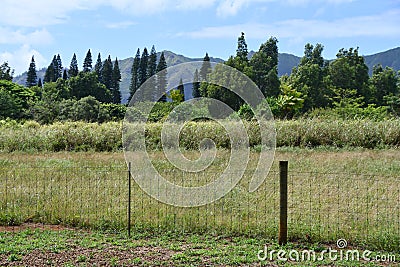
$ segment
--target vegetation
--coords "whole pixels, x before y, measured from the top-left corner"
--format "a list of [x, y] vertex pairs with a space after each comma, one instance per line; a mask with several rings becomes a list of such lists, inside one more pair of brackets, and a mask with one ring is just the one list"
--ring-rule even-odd
[[[144, 194], [136, 184], [133, 189], [133, 226], [136, 233], [191, 232], [190, 238], [199, 238], [196, 234], [203, 233], [218, 236], [258, 236], [260, 241], [275, 239], [277, 231], [277, 161], [273, 166], [267, 180], [257, 192], [249, 195], [247, 188], [260, 148], [260, 129], [254, 117], [255, 111], [264, 112], [270, 108], [275, 116], [277, 159], [290, 159], [291, 189], [290, 240], [312, 243], [333, 242], [339, 238], [345, 238], [353, 244], [391, 251], [399, 251], [399, 168], [398, 164], [400, 141], [400, 74], [393, 69], [375, 65], [371, 76], [358, 48], [340, 49], [335, 60], [327, 61], [322, 56], [323, 48], [321, 44], [306, 44], [302, 59], [289, 75], [278, 77], [278, 39], [270, 37], [251, 58], [249, 54], [244, 33], [238, 37], [236, 54], [223, 63], [244, 73], [260, 88], [266, 99], [254, 110], [230, 91], [209, 82], [222, 77], [221, 64], [211, 69], [210, 58], [206, 52], [201, 68], [193, 76], [193, 97], [209, 97], [221, 100], [234, 109], [234, 114], [224, 114], [229, 123], [236, 124], [235, 118], [243, 119], [248, 133], [251, 150], [249, 165], [240, 184], [225, 197], [210, 205], [191, 209], [173, 207], [162, 204]], [[32, 58], [25, 87], [12, 82], [13, 72], [6, 62], [0, 66], [0, 170], [3, 180], [0, 190], [0, 225], [16, 225], [26, 222], [34, 222], [117, 230], [126, 227], [126, 168], [122, 153], [109, 153], [122, 151], [122, 121], [126, 113], [142, 119], [141, 110], [121, 104], [120, 88], [121, 74], [117, 57], [113, 63], [110, 54], [104, 62], [99, 54], [93, 68], [91, 50], [87, 51], [81, 72], [74, 53], [68, 71], [63, 67], [60, 55], [55, 55], [47, 70], [43, 81], [37, 81], [34, 58]], [[198, 158], [200, 142], [206, 138], [212, 139], [218, 148], [216, 161], [202, 174], [184, 173], [171, 165], [162, 152], [161, 135], [163, 124], [173, 109], [191, 96], [185, 95], [185, 86], [181, 81], [178, 87], [167, 94], [167, 66], [163, 52], [158, 60], [154, 45], [150, 52], [144, 47], [142, 54], [138, 49], [131, 68], [130, 99], [137, 93], [141, 85], [156, 73], [152, 91], [140, 92], [139, 98], [149, 100], [139, 105], [153, 105], [146, 126], [146, 145], [154, 167], [171, 181], [186, 186], [196, 186], [216, 179], [228, 162], [231, 145], [228, 134], [219, 123], [203, 119], [185, 123], [181, 130], [179, 143], [186, 158]], [[255, 264], [254, 258], [248, 258], [249, 250], [241, 258], [202, 251], [199, 255], [210, 260], [207, 264]], [[184, 250], [169, 257], [167, 265], [205, 264]], [[2, 258], [0, 249], [0, 263], [22, 260], [22, 256], [17, 249]], [[203, 108], [194, 111], [206, 118], [210, 111]], [[259, 243], [253, 239], [242, 238], [239, 242]], [[86, 255], [80, 255], [76, 262], [86, 262]], [[134, 139], [138, 133], [134, 130], [126, 137]], [[174, 113], [177, 120], [182, 117], [179, 110]], [[110, 259], [110, 265], [117, 264], [117, 260]], [[219, 250], [224, 251], [219, 244], [214, 244]], [[4, 234], [5, 239], [13, 234]]]
[[[267, 99], [275, 118], [286, 119], [313, 116], [320, 114], [336, 116], [342, 118], [362, 118], [385, 119], [398, 116], [400, 111], [400, 74], [391, 68], [384, 68], [378, 64], [374, 66], [371, 78], [363, 56], [359, 56], [359, 48], [339, 49], [336, 60], [328, 61], [323, 58], [323, 44], [306, 44], [303, 57], [290, 75], [278, 77], [278, 40], [271, 36], [250, 58], [244, 32], [238, 38], [236, 54], [223, 63], [242, 72], [252, 79]], [[26, 94], [30, 95], [29, 87], [35, 94], [21, 107], [18, 102], [19, 95], [14, 95], [14, 89], [17, 85], [0, 86], [3, 101], [8, 110], [0, 113], [1, 118], [24, 120], [34, 119], [41, 123], [51, 123], [55, 121], [62, 121], [62, 117], [72, 120], [77, 116], [59, 116], [53, 107], [62, 106], [61, 101], [78, 101], [82, 98], [90, 96], [95, 97], [100, 104], [109, 103], [120, 105], [121, 100], [120, 83], [122, 78], [117, 58], [113, 64], [110, 55], [103, 63], [99, 54], [94, 69], [92, 65], [92, 56], [89, 48], [84, 61], [82, 73], [78, 69], [78, 64], [74, 53], [68, 71], [63, 67], [60, 55], [55, 55], [47, 70], [43, 81], [37, 81], [34, 58], [32, 58], [26, 82]], [[153, 45], [150, 54], [145, 47], [141, 55], [138, 49], [131, 68], [130, 100], [144, 82], [157, 73], [156, 79], [150, 80], [154, 85], [147, 86], [154, 91], [147, 90], [137, 96], [140, 100], [167, 102], [167, 77], [164, 53], [161, 54], [157, 64], [157, 54]], [[206, 52], [201, 68], [193, 78], [193, 97], [208, 97], [218, 99], [229, 105], [234, 111], [239, 111], [244, 104], [243, 100], [227, 89], [208, 82], [221, 77], [220, 68], [211, 69], [210, 58]], [[0, 79], [11, 81], [13, 72], [6, 62], [0, 67]], [[183, 85], [179, 88], [181, 95], [184, 94]], [[183, 96], [184, 101], [191, 96]], [[101, 117], [98, 122], [105, 121]], [[251, 115], [245, 118], [251, 120]]]
[[[0, 121], [0, 127], [2, 134], [0, 138], [0, 151], [17, 151], [116, 151], [122, 149], [121, 137], [122, 133], [122, 123], [118, 122], [97, 123], [71, 122], [57, 123], [46, 125], [41, 125], [33, 121], [28, 121], [23, 124], [12, 121]], [[318, 147], [351, 148], [359, 147], [366, 148], [396, 148], [400, 146], [400, 120], [392, 120], [375, 121], [370, 119], [351, 120], [335, 119], [315, 119], [289, 120], [275, 121], [277, 132], [277, 147], [290, 147], [313, 148]], [[180, 135], [180, 143], [183, 149], [196, 150], [202, 139], [207, 138], [213, 139], [218, 148], [230, 149], [229, 137], [221, 125], [214, 122], [192, 122], [185, 124]], [[121, 110], [120, 106], [112, 104], [100, 104], [94, 99], [90, 97], [75, 101], [64, 101], [59, 116], [76, 116], [72, 119], [78, 119], [88, 121], [97, 121], [100, 115], [106, 120], [113, 116], [118, 117], [125, 114], [125, 110]], [[148, 150], [156, 150], [161, 149], [161, 137], [162, 123], [148, 123], [146, 127], [146, 142]], [[257, 148], [260, 144], [259, 128], [256, 123], [249, 121], [246, 125], [249, 137], [250, 147]], [[149, 120], [158, 121], [163, 114], [168, 112], [165, 105], [157, 105]], [[174, 104], [170, 102], [169, 111], [173, 108]], [[130, 135], [135, 136], [134, 129]]]
[[[399, 150], [358, 150], [350, 151], [324, 150], [284, 149], [278, 151], [270, 173], [261, 187], [256, 192], [248, 193], [248, 182], [256, 166], [258, 153], [252, 152], [244, 176], [237, 186], [223, 198], [209, 205], [187, 209], [165, 205], [145, 194], [136, 184], [132, 182], [132, 229], [134, 233], [164, 233], [168, 232], [187, 233], [205, 233], [222, 236], [257, 237], [276, 241], [278, 220], [278, 160], [290, 160], [289, 196], [290, 204], [289, 238], [291, 242], [314, 243], [333, 243], [339, 238], [345, 238], [353, 246], [360, 245], [369, 250], [378, 251], [382, 250], [396, 252], [400, 243], [398, 232], [398, 179], [399, 167], [397, 163], [399, 156]], [[24, 153], [0, 154], [0, 170], [7, 179], [1, 188], [1, 202], [0, 217], [2, 225], [16, 225], [26, 222], [58, 224], [96, 229], [123, 231], [126, 227], [127, 180], [126, 166], [123, 153], [63, 153]], [[202, 174], [182, 172], [173, 167], [162, 152], [148, 153], [154, 167], [169, 181], [185, 186], [193, 186], [210, 182], [218, 177], [229, 161], [229, 151], [218, 150], [218, 159]], [[198, 158], [198, 152], [186, 151], [185, 156], [189, 158]]]
[[[170, 232], [164, 232], [154, 235], [147, 233], [137, 233], [130, 239], [124, 234], [118, 234], [99, 232], [74, 231], [69, 229], [54, 231], [47, 229], [28, 229], [18, 232], [9, 232], [1, 233], [0, 238], [5, 241], [0, 244], [0, 264], [10, 266], [16, 265], [23, 266], [28, 265], [33, 266], [46, 264], [46, 265], [71, 266], [195, 266], [211, 265], [216, 266], [285, 266], [289, 264], [279, 260], [260, 262], [257, 257], [258, 251], [263, 249], [266, 244], [270, 250], [289, 249], [295, 249], [301, 251], [305, 248], [319, 252], [335, 245], [321, 244], [309, 244], [305, 246], [297, 243], [291, 243], [286, 246], [282, 247], [268, 239], [219, 236], [210, 234], [205, 235], [191, 234], [177, 235]], [[383, 266], [377, 262], [338, 261], [333, 263], [326, 259], [325, 261], [290, 263], [290, 265], [301, 266], [350, 266]], [[377, 251], [370, 256], [375, 256]], [[399, 254], [393, 254], [398, 258]]]

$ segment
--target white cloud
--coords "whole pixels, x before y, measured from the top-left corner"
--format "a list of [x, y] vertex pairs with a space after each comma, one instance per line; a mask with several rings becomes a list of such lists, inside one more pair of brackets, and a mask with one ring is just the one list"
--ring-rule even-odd
[[[137, 15], [149, 15], [161, 12], [171, 7], [171, 1], [167, 0], [140, 0], [142, 1], [136, 0], [115, 0], [113, 1], [106, 1], [100, 5], [107, 5], [112, 7], [120, 11]], [[99, 2], [103, 2], [103, 1], [96, 1]]]
[[250, 6], [255, 3], [279, 2], [280, 4], [299, 5], [304, 5], [314, 3], [341, 4], [351, 2], [356, 0], [253, 0], [153, 0], [69, 0], [65, 1], [43, 0], [2, 0], [2, 14], [0, 17], [0, 23], [4, 25], [24, 27], [40, 27], [68, 22], [70, 13], [77, 10], [95, 10], [100, 7], [111, 7], [121, 12], [141, 16], [146, 15], [150, 15], [163, 12], [167, 10], [191, 10], [209, 8], [215, 6], [217, 15], [222, 17], [235, 16], [241, 8]]
[[330, 21], [297, 19], [280, 21], [270, 24], [251, 23], [204, 28], [197, 31], [179, 33], [178, 36], [187, 36], [193, 38], [223, 38], [237, 36], [241, 31], [245, 32], [247, 37], [252, 38], [265, 38], [271, 35], [281, 38], [288, 38], [292, 39], [301, 37], [302, 38], [312, 37], [325, 38], [369, 37], [400, 37], [400, 10], [398, 9], [377, 15], [353, 17]]
[[220, 3], [217, 9], [217, 15], [223, 17], [236, 15], [239, 10], [244, 6], [248, 4], [249, 1], [247, 0], [225, 0]]
[[339, 5], [340, 4], [348, 3], [356, 1], [357, 0], [287, 0], [281, 2], [285, 2], [288, 4], [296, 6], [302, 6], [307, 5], [313, 3], [322, 3]]
[[29, 32], [24, 31], [20, 30], [11, 30], [10, 28], [2, 27], [0, 25], [0, 44], [48, 44], [53, 42], [53, 38], [51, 34], [45, 29], [36, 30]]
[[106, 27], [112, 29], [124, 29], [137, 24], [136, 22], [130, 21], [122, 21], [120, 22], [107, 23], [106, 26]]
[[23, 45], [15, 51], [11, 52], [0, 52], [0, 64], [4, 62], [8, 62], [10, 67], [15, 70], [15, 75], [18, 75], [28, 70], [31, 60], [32, 56], [34, 56], [37, 70], [38, 69], [45, 67], [48, 62], [46, 60], [37, 50], [33, 49], [28, 45]]
[[216, 1], [217, 0], [193, 0], [189, 1], [185, 0], [181, 0], [176, 4], [176, 8], [180, 10], [191, 10], [208, 8], [214, 5]]
[[30, 0], [21, 0], [17, 1], [13, 0], [3, 0], [1, 4], [2, 6], [2, 16], [0, 16], [0, 22], [5, 25], [28, 27], [40, 27], [65, 22], [68, 18], [67, 14], [71, 11], [90, 7], [88, 4], [89, 0], [75, 0], [61, 1], [39, 0], [32, 1]]

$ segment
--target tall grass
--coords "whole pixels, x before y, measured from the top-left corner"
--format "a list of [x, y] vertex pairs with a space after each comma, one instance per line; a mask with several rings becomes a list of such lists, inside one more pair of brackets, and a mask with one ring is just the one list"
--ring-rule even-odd
[[[0, 122], [0, 151], [10, 152], [15, 151], [116, 151], [122, 149], [122, 122], [111, 122], [100, 124], [95, 123], [73, 122], [56, 123], [49, 125], [41, 125], [31, 121], [21, 124]], [[386, 148], [388, 147], [400, 147], [400, 119], [379, 121], [367, 120], [336, 120], [300, 119], [299, 120], [275, 121], [277, 136], [276, 143], [278, 147], [317, 147], [321, 146], [338, 147]], [[214, 122], [191, 122], [184, 125], [180, 137], [180, 145], [189, 150], [197, 149], [202, 139], [207, 138], [213, 139], [218, 148], [230, 149], [229, 136], [222, 126]], [[148, 123], [146, 127], [146, 145], [149, 150], [158, 150], [162, 148], [161, 141], [161, 131], [164, 124], [158, 123]], [[256, 123], [250, 122], [245, 124], [248, 131], [250, 146], [255, 147], [260, 145], [259, 127]], [[134, 140], [137, 134], [134, 130], [126, 137]]]

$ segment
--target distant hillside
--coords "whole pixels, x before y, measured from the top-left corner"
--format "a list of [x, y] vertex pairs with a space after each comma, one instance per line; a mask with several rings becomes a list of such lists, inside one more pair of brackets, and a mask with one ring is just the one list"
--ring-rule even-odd
[[396, 47], [398, 48], [391, 49], [387, 51], [378, 53], [372, 55], [364, 56], [365, 60], [366, 63], [369, 68], [370, 75], [372, 74], [373, 66], [379, 64], [380, 64], [384, 67], [388, 66], [389, 67], [393, 68], [395, 70], [400, 70], [400, 47]]
[[[25, 86], [26, 82], [27, 74], [27, 72], [25, 72], [13, 78], [13, 82], [20, 84]], [[46, 68], [43, 68], [37, 71], [37, 75], [38, 79], [41, 78], [43, 82], [43, 78], [45, 74], [46, 70]]]
[[[370, 71], [370, 75], [372, 72], [373, 66], [380, 63], [384, 67], [391, 67], [397, 71], [400, 70], [400, 47], [383, 52], [365, 56], [365, 61]], [[125, 103], [129, 95], [129, 89], [131, 74], [131, 69], [133, 61], [132, 56], [130, 58], [119, 60], [119, 65], [121, 72], [122, 80], [120, 85], [122, 96], [122, 102]], [[278, 70], [278, 75], [280, 76], [291, 73], [292, 69], [299, 64], [301, 57], [285, 53], [279, 53]], [[191, 58], [168, 51], [164, 51], [165, 58], [168, 66], [173, 66], [178, 64], [197, 61], [200, 61], [204, 58]], [[26, 72], [14, 78], [14, 82], [25, 86], [27, 72]], [[45, 67], [37, 72], [38, 77], [43, 79], [45, 71]], [[210, 61], [218, 63], [225, 61], [223, 59], [210, 57]], [[255, 52], [250, 50], [249, 57], [251, 57]], [[190, 89], [186, 91], [190, 94]], [[157, 54], [159, 59], [160, 53]]]

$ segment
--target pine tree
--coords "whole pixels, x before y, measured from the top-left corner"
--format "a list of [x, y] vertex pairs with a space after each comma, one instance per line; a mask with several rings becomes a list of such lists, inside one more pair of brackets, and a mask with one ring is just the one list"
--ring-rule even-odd
[[194, 74], [193, 83], [192, 81], [193, 89], [192, 94], [193, 98], [196, 98], [201, 97], [200, 90], [200, 81], [198, 69], [196, 69]]
[[101, 59], [101, 55], [99, 52], [97, 59], [97, 61], [95, 65], [95, 71], [97, 74], [99, 82], [103, 83], [102, 82], [102, 70], [103, 64]]
[[145, 47], [140, 60], [139, 75], [139, 86], [140, 86], [147, 80], [148, 76], [147, 69], [148, 71], [148, 65], [149, 55], [147, 49]]
[[44, 81], [45, 83], [50, 82], [55, 82], [56, 80], [56, 73], [55, 71], [57, 67], [55, 64], [57, 64], [56, 61], [56, 57], [55, 54], [52, 61], [46, 70], [44, 77]]
[[157, 54], [154, 46], [153, 44], [150, 54], [148, 62], [147, 74], [148, 76], [148, 83], [149, 83], [146, 88], [148, 88], [149, 92], [148, 93], [150, 99], [148, 100], [154, 101], [157, 96], [156, 79], [156, 77], [152, 77], [156, 74], [157, 70]]
[[42, 85], [42, 80], [43, 79], [39, 78], [37, 86], [40, 88], [42, 88], [43, 84]]
[[36, 65], [35, 63], [34, 56], [32, 56], [31, 62], [28, 70], [26, 84], [27, 87], [32, 87], [37, 85], [37, 80]]
[[46, 69], [43, 81], [45, 82], [43, 83], [52, 82], [53, 80], [54, 74], [54, 70], [53, 63], [51, 62], [47, 69]]
[[75, 77], [77, 76], [79, 72], [77, 59], [76, 58], [76, 54], [74, 53], [72, 58], [68, 72], [69, 77]]
[[52, 64], [55, 66], [55, 80], [56, 82], [58, 78], [62, 78], [63, 74], [63, 70], [61, 58], [59, 54], [58, 53], [55, 63]]
[[113, 67], [112, 78], [112, 86], [111, 90], [112, 96], [112, 100], [114, 104], [120, 104], [121, 102], [120, 81], [121, 83], [121, 73], [119, 67], [118, 60], [116, 57], [115, 62]]
[[112, 61], [110, 56], [110, 54], [105, 62], [104, 62], [102, 70], [102, 75], [103, 83], [106, 87], [106, 88], [110, 90], [112, 86], [113, 82], [112, 83], [113, 70], [113, 66]]
[[245, 40], [245, 35], [243, 31], [238, 39], [238, 47], [236, 51], [238, 57], [243, 61], [248, 61], [248, 57], [247, 59], [248, 53], [247, 44]]
[[166, 96], [167, 84], [167, 64], [165, 59], [164, 52], [162, 52], [160, 56], [159, 62], [157, 66], [157, 74], [156, 78], [157, 82], [157, 88], [158, 96], [161, 95], [162, 95], [160, 99], [157, 101], [162, 102], [166, 102], [167, 100]]
[[157, 70], [157, 54], [154, 46], [153, 44], [150, 54], [148, 64], [148, 71], [147, 69], [148, 78], [149, 78], [156, 74]]
[[207, 78], [207, 76], [210, 72], [211, 74], [211, 66], [210, 59], [208, 55], [208, 53], [207, 52], [204, 58], [203, 57], [203, 62], [199, 72], [200, 78], [201, 81], [205, 81]]
[[65, 69], [64, 69], [62, 78], [65, 80], [69, 79], [68, 78], [67, 70]]
[[140, 57], [140, 49], [138, 48], [132, 65], [131, 72], [131, 81], [129, 91], [130, 91], [130, 95], [128, 99], [128, 101], [129, 103], [133, 96], [136, 92], [139, 87], [139, 77]]
[[90, 72], [92, 68], [92, 57], [90, 49], [89, 49], [84, 60], [83, 67], [83, 72]]
[[185, 101], [185, 95], [183, 82], [181, 77], [180, 80], [179, 84], [177, 88], [178, 91], [179, 89], [179, 93], [180, 93], [182, 97], [182, 101]]
[[4, 62], [4, 63], [0, 65], [0, 80], [5, 80], [12, 81], [13, 79], [14, 70], [11, 70], [10, 65], [9, 67], [8, 62]]

